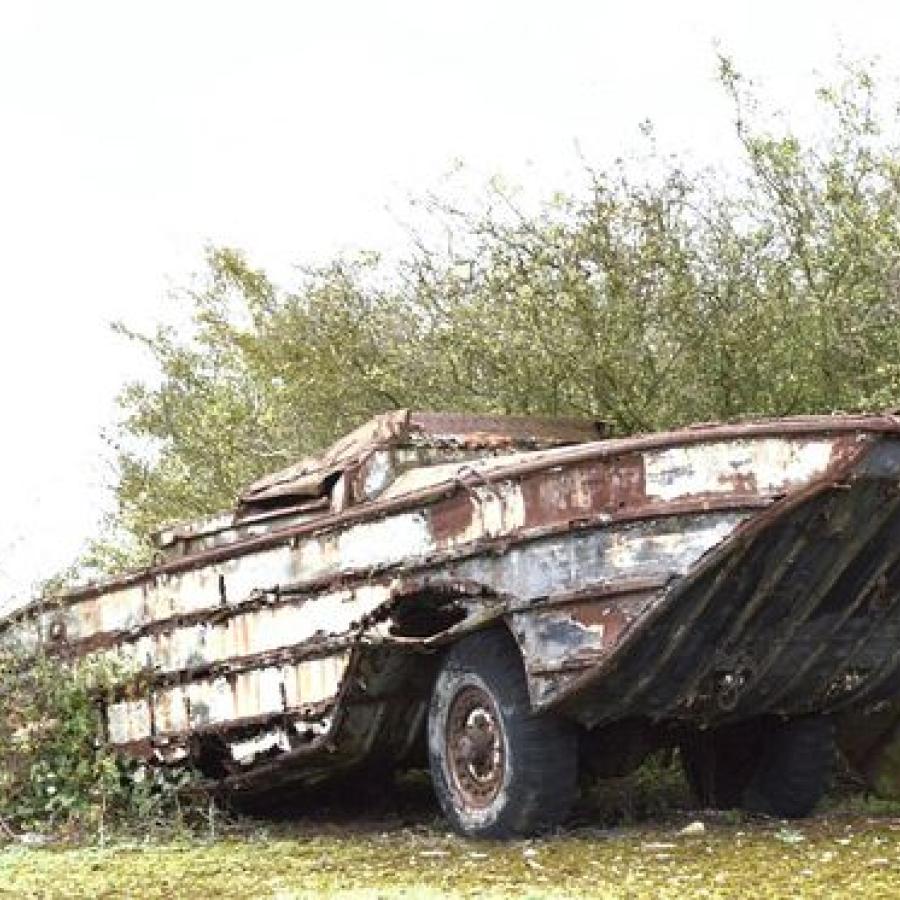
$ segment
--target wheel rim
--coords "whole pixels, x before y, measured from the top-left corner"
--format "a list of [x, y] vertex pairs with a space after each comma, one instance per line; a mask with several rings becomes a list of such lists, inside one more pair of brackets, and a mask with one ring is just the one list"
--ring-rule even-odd
[[503, 784], [506, 766], [506, 758], [501, 719], [497, 708], [489, 694], [479, 687], [470, 685], [463, 688], [454, 698], [448, 710], [446, 741], [450, 773], [456, 790], [467, 806], [477, 808], [488, 807], [497, 796]]

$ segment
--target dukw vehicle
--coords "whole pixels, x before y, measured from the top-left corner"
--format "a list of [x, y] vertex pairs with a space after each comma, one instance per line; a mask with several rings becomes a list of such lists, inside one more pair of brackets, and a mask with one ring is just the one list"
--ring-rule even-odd
[[[160, 557], [152, 567], [33, 604], [5, 620], [5, 636], [75, 658], [104, 654], [143, 678], [129, 679], [105, 709], [110, 743], [162, 766], [190, 762], [210, 780], [235, 793], [341, 777], [369, 763], [403, 766], [427, 755], [439, 803], [454, 826], [464, 834], [491, 837], [533, 833], [562, 822], [574, 797], [579, 766], [599, 776], [625, 773], [656, 748], [678, 746], [689, 780], [704, 802], [719, 806], [742, 805], [783, 816], [805, 815], [821, 794], [833, 747], [833, 717], [876, 710], [900, 692], [900, 421], [890, 416], [830, 416], [708, 425], [624, 439], [605, 439], [600, 426], [583, 422], [403, 412], [380, 415], [321, 454], [249, 486], [229, 514], [168, 528], [159, 535]], [[867, 747], [869, 770], [877, 770], [877, 748]]]

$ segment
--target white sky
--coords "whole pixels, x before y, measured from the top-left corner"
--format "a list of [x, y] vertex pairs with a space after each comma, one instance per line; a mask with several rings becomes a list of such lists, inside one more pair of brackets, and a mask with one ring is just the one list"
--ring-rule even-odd
[[884, 76], [896, 76], [900, 58], [900, 3], [749, 0], [658, 2], [392, 2], [301, 2], [0, 0], [0, 394], [2, 401], [0, 560], [0, 604], [73, 559], [109, 500], [100, 428], [113, 417], [115, 391], [146, 364], [107, 328], [115, 318], [145, 326], [174, 312], [170, 291], [202, 266], [202, 248], [208, 243], [236, 245], [277, 274], [344, 249], [395, 246], [403, 239], [395, 221], [406, 196], [440, 188], [455, 159], [465, 161], [475, 186], [497, 173], [547, 195], [571, 182], [580, 165], [574, 146], [597, 165], [635, 147], [638, 121], [654, 119], [661, 142], [701, 162], [728, 155], [728, 111], [714, 80], [717, 41], [777, 104], [809, 120], [816, 72], [833, 73], [839, 51], [851, 58], [881, 56]]

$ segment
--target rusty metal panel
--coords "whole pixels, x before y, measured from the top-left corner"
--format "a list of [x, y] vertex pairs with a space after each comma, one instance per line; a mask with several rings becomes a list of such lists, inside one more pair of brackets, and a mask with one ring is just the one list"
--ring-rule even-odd
[[286, 703], [289, 708], [295, 708], [322, 703], [335, 698], [348, 667], [350, 655], [345, 653], [318, 659], [307, 660], [284, 668], [283, 673]]
[[[32, 643], [43, 641], [74, 654], [105, 653], [131, 670], [146, 669], [153, 681], [149, 699], [123, 697], [108, 708], [110, 738], [121, 747], [149, 743], [171, 756], [195, 731], [214, 728], [225, 734], [232, 762], [243, 768], [274, 752], [290, 758], [298, 743], [319, 748], [346, 714], [357, 755], [393, 707], [376, 699], [378, 687], [403, 685], [391, 666], [379, 671], [373, 648], [419, 651], [505, 615], [520, 645], [534, 707], [567, 702], [589, 724], [627, 711], [698, 716], [701, 704], [721, 702], [721, 685], [745, 684], [758, 707], [764, 684], [772, 697], [795, 703], [809, 676], [823, 679], [820, 705], [883, 689], [894, 669], [865, 655], [885, 640], [872, 638], [851, 550], [885, 539], [879, 517], [870, 513], [894, 463], [858, 463], [879, 435], [900, 433], [900, 423], [886, 419], [797, 420], [715, 427], [562, 448], [579, 430], [542, 431], [531, 423], [417, 418], [404, 412], [340, 443], [314, 464], [277, 474], [249, 491], [252, 502], [301, 493], [338, 471], [358, 496], [380, 499], [300, 522], [255, 509], [240, 527], [224, 520], [185, 526], [176, 540], [221, 542], [221, 546], [64, 597], [60, 608], [36, 605], [20, 631]], [[785, 675], [780, 644], [792, 660], [794, 634], [849, 648], [840, 664], [810, 652]], [[401, 602], [449, 609], [435, 632], [395, 629]], [[670, 642], [650, 656], [639, 639], [657, 621]], [[707, 628], [720, 635], [725, 650], [712, 660], [697, 651]], [[816, 617], [819, 605], [837, 604], [842, 597], [855, 597], [836, 618]], [[623, 669], [615, 678], [599, 675], [613, 658]], [[773, 638], [770, 625], [779, 610], [789, 615]], [[435, 465], [434, 447], [444, 447], [452, 461]], [[793, 535], [822, 519], [815, 537]], [[739, 668], [755, 652], [755, 669]], [[845, 482], [850, 472], [865, 484]], [[884, 608], [894, 608], [891, 587]]]
[[159, 531], [154, 536], [155, 545], [170, 559], [220, 547], [236, 544], [244, 540], [312, 521], [329, 511], [330, 503], [327, 496], [288, 507], [242, 515], [237, 512], [229, 512], [205, 519], [185, 522], [170, 526]]
[[283, 666], [262, 666], [231, 675], [200, 679], [184, 684], [177, 684], [155, 691], [150, 702], [124, 700], [110, 705], [108, 711], [110, 741], [117, 744], [133, 743], [153, 736], [151, 721], [155, 723], [155, 733], [168, 736], [186, 735], [191, 729], [222, 726], [268, 717], [274, 714], [301, 710], [305, 707], [318, 706], [335, 699], [349, 664], [349, 654], [341, 653]]
[[487, 585], [524, 600], [543, 598], [558, 593], [606, 585], [623, 579], [638, 578], [662, 579], [685, 573], [705, 553], [723, 540], [751, 514], [744, 512], [716, 512], [681, 516], [550, 536], [512, 547], [501, 556], [484, 554], [450, 564], [448, 570], [454, 577]]
[[410, 432], [413, 438], [435, 444], [487, 448], [495, 446], [526, 446], [532, 448], [589, 442], [601, 439], [609, 432], [606, 423], [592, 420], [518, 416], [499, 416], [447, 413], [411, 412], [409, 420]]
[[310, 457], [280, 472], [264, 477], [244, 490], [240, 498], [244, 504], [251, 505], [287, 497], [313, 497], [321, 495], [329, 478], [381, 449], [406, 443], [415, 446], [447, 446], [455, 448], [542, 447], [595, 440], [603, 436], [604, 427], [598, 423], [570, 420], [412, 412], [403, 410], [376, 417], [342, 438], [317, 457]]
[[780, 494], [798, 485], [806, 483], [825, 472], [831, 464], [835, 448], [833, 438], [796, 438], [791, 440], [771, 437], [762, 439], [702, 444], [669, 448], [645, 454], [644, 458], [646, 494], [648, 499], [670, 501], [695, 496], [706, 496], [725, 493]]
[[233, 700], [227, 719], [246, 719], [277, 712], [284, 711], [285, 707], [283, 692], [283, 670], [279, 667], [268, 667], [238, 674], [232, 678], [230, 686]]
[[560, 469], [530, 475], [522, 481], [529, 521], [558, 522], [576, 519], [603, 511], [611, 512], [637, 509], [648, 502], [645, 487], [644, 460], [642, 455], [627, 455], [608, 461], [586, 462]]
[[468, 465], [473, 466], [486, 458], [514, 460], [522, 451], [511, 452], [509, 447], [502, 445], [491, 449], [449, 446], [436, 447], [430, 446], [393, 448], [375, 451], [360, 462], [353, 475], [351, 491], [354, 503], [369, 502], [376, 498], [388, 499], [423, 490], [446, 481]]
[[518, 641], [527, 665], [529, 675], [541, 675], [556, 671], [588, 668], [614, 650], [617, 644], [627, 630], [661, 594], [662, 589], [652, 591], [628, 592], [616, 597], [606, 595], [594, 600], [585, 599], [557, 604], [548, 604], [512, 613], [509, 618], [511, 628]]
[[[256, 589], [350, 571], [343, 556], [344, 545], [351, 549], [361, 542], [387, 543], [391, 552], [358, 552], [353, 564], [373, 566], [400, 564], [432, 550], [432, 539], [456, 543], [451, 504], [460, 509], [459, 522], [468, 521], [473, 539], [478, 533], [474, 518], [497, 516], [491, 509], [502, 507], [511, 527], [492, 529], [502, 534], [516, 527], [517, 513], [511, 506], [514, 496], [498, 502], [496, 481], [512, 481], [512, 477], [497, 478], [504, 472], [516, 472], [515, 480], [521, 481], [527, 520], [540, 523], [552, 509], [553, 479], [562, 472], [592, 458], [610, 468], [612, 482], [632, 484], [623, 491], [633, 494], [634, 476], [622, 476], [627, 468], [621, 457], [634, 455], [634, 446], [648, 445], [648, 452], [655, 452], [661, 440], [635, 439], [629, 442], [610, 441], [589, 446], [523, 455], [525, 462], [495, 461], [490, 465], [459, 467], [447, 483], [455, 488], [446, 502], [441, 492], [421, 498], [435, 510], [431, 536], [420, 511], [390, 513], [390, 506], [406, 503], [406, 498], [394, 498], [382, 509], [373, 509], [370, 521], [353, 509], [316, 533], [305, 526], [295, 535], [279, 536], [271, 546], [260, 539], [245, 541], [221, 559], [202, 557], [161, 567], [157, 572], [122, 584], [139, 588], [130, 602], [112, 601], [116, 609], [104, 615], [105, 607], [101, 600], [99, 612], [91, 612], [91, 600], [121, 593], [116, 584], [83, 591], [78, 619], [86, 624], [84, 629], [73, 628], [73, 634], [95, 633], [104, 623], [130, 628], [141, 618], [140, 591], [145, 592], [145, 622], [211, 607], [221, 600], [221, 578], [226, 578], [225, 590], [229, 603], [245, 601]], [[541, 489], [548, 500], [529, 503], [527, 478], [540, 472], [548, 483]], [[685, 442], [691, 445], [725, 443], [711, 432], [685, 432]], [[612, 500], [606, 515], [637, 514], [637, 501]], [[602, 491], [588, 505], [577, 499], [586, 490], [574, 489], [568, 511], [577, 514], [580, 508], [602, 506]], [[847, 448], [848, 435], [840, 433], [833, 436], [834, 446]], [[622, 453], [610, 456], [610, 445], [622, 447]], [[746, 442], [749, 425], [736, 432]], [[565, 495], [565, 483], [559, 483], [556, 494]], [[404, 545], [412, 547], [412, 554], [398, 552]], [[810, 478], [819, 474], [814, 466], [809, 469]], [[643, 511], [665, 514], [660, 508]], [[464, 515], [467, 506], [473, 515]]]
[[[833, 440], [783, 439], [759, 439], [757, 456], [747, 450], [747, 439], [693, 444], [687, 449], [648, 452], [539, 470], [517, 479], [489, 482], [486, 467], [480, 482], [460, 490], [428, 510], [405, 512], [297, 538], [292, 542], [204, 567], [156, 575], [140, 584], [90, 597], [67, 608], [64, 634], [71, 643], [104, 634], [132, 634], [150, 624], [241, 604], [268, 589], [399, 565], [412, 566], [439, 555], [548, 527], [590, 522], [597, 525], [647, 514], [646, 502], [659, 500], [662, 482], [669, 501], [695, 495], [699, 486], [705, 497], [724, 486], [748, 488], [741, 467], [762, 459], [759, 486], [782, 491], [786, 482], [764, 473], [786, 466], [786, 478], [815, 477], [831, 459]], [[583, 537], [561, 533], [559, 553], [569, 553], [568, 575], [541, 562], [557, 581], [542, 584], [540, 591], [567, 590], [580, 581], [590, 584], [598, 567], [603, 578], [681, 573], [704, 551], [727, 535], [748, 513], [704, 511], [696, 519], [703, 536], [679, 519], [674, 529], [665, 523], [664, 509], [646, 525], [609, 525], [601, 539], [603, 559], [599, 566], [585, 568], [576, 552]], [[201, 623], [123, 648], [123, 656], [134, 665], [152, 661], [167, 671], [273, 649], [273, 642], [265, 637], [267, 622], [300, 643], [316, 630], [335, 635], [388, 598], [384, 591], [348, 617], [335, 612], [354, 608], [349, 597], [330, 601], [327, 594], [305, 607], [303, 625], [293, 612], [255, 613], [220, 626]], [[534, 595], [521, 584], [518, 549], [507, 556], [502, 569], [487, 581], [493, 588], [526, 597]], [[464, 569], [464, 577], [478, 577], [483, 564], [475, 563], [473, 574]], [[647, 490], [646, 466], [656, 494]], [[701, 486], [700, 477], [713, 480]], [[722, 473], [741, 476], [723, 479]]]
[[107, 652], [107, 656], [127, 669], [139, 669], [149, 665], [159, 675], [189, 670], [252, 657], [262, 657], [275, 651], [320, 644], [326, 639], [348, 634], [353, 625], [360, 622], [390, 599], [390, 585], [373, 585], [317, 595], [314, 601], [299, 601], [240, 612], [221, 622], [203, 622], [187, 625], [173, 625], [170, 630], [118, 643]]
[[822, 481], [748, 522], [738, 539], [726, 543], [672, 585], [621, 641], [614, 670], [603, 663], [573, 680], [551, 702], [572, 702], [587, 725], [613, 720], [624, 712], [658, 718], [686, 718], [707, 724], [768, 714], [787, 716], [836, 711], [896, 696], [900, 686], [900, 441], [879, 443], [836, 481]]
[[152, 702], [156, 734], [176, 734], [187, 733], [190, 727], [189, 710], [185, 685], [176, 685], [169, 688], [153, 691]]
[[151, 716], [149, 703], [145, 699], [133, 701], [126, 701], [111, 705], [108, 709], [108, 734], [110, 742], [114, 744], [127, 744], [136, 742], [149, 736], [151, 732]]

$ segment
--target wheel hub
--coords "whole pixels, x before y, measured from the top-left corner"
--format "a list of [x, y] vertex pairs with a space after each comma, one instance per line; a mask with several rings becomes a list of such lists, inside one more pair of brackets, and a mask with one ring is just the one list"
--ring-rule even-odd
[[447, 756], [450, 766], [450, 773], [456, 789], [467, 804], [474, 807], [485, 807], [495, 799], [503, 783], [506, 763], [501, 719], [491, 696], [479, 687], [470, 685], [462, 689], [453, 700], [448, 711], [447, 744]]

